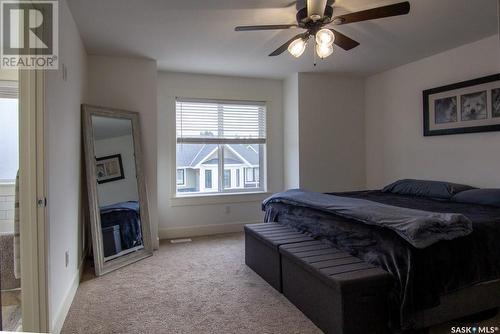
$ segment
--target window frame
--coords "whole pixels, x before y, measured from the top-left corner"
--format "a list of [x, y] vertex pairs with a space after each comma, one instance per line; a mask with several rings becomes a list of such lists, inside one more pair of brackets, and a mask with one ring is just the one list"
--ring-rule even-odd
[[[264, 109], [265, 134], [265, 138], [263, 142], [253, 143], [249, 140], [241, 139], [228, 140], [212, 139], [204, 139], [204, 144], [218, 144], [218, 161], [219, 159], [217, 177], [218, 191], [196, 192], [177, 192], [177, 185], [174, 185], [172, 199], [213, 197], [228, 195], [252, 195], [267, 194], [267, 176], [268, 172], [267, 159], [267, 151], [269, 143], [268, 136], [268, 107], [266, 101], [237, 100], [217, 99], [207, 99], [175, 97], [174, 102], [174, 112], [177, 116], [177, 109], [176, 105], [178, 101], [185, 101], [203, 103], [238, 104], [259, 105]], [[240, 187], [230, 188], [224, 187], [224, 157], [225, 145], [230, 143], [238, 144], [258, 144], [259, 164], [257, 167], [248, 167], [253, 169], [258, 168], [260, 177], [259, 183], [259, 187], [245, 188], [245, 175], [243, 175], [243, 180], [236, 180]], [[174, 143], [175, 147], [173, 151], [174, 155], [173, 163], [175, 164], [174, 171], [177, 167], [176, 163], [177, 145], [179, 145], [177, 134], [177, 121], [174, 126]], [[185, 140], [184, 144], [194, 143], [198, 141]], [[212, 183], [212, 188], [204, 188], [207, 189], [216, 189]], [[212, 179], [213, 181], [213, 170], [212, 172]], [[243, 167], [243, 172], [246, 167]]]

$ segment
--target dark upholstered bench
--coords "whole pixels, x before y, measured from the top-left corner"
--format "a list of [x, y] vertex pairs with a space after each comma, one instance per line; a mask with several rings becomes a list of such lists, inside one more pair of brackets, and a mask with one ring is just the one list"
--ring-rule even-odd
[[279, 251], [279, 247], [283, 245], [300, 243], [315, 240], [310, 237], [282, 225], [274, 223], [265, 223], [261, 224], [250, 224], [245, 226], [245, 263], [278, 291], [282, 292], [281, 283], [282, 283], [281, 274], [281, 261]]
[[345, 334], [357, 334], [361, 333], [384, 334], [388, 333], [387, 294], [391, 279], [391, 275], [385, 271], [337, 249], [318, 241], [313, 245], [284, 245], [280, 248], [282, 268], [282, 284], [283, 294], [321, 329], [326, 333]]
[[363, 333], [384, 334], [389, 333], [387, 326], [387, 291], [391, 281], [390, 274], [359, 259], [285, 226], [274, 223], [245, 225], [245, 260], [246, 264], [285, 296], [320, 328], [326, 333], [343, 334], [358, 334]]

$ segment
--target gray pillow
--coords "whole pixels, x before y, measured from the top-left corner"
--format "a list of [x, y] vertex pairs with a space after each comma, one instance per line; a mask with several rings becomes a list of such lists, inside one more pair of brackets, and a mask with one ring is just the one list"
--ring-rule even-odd
[[452, 200], [458, 202], [463, 203], [483, 205], [487, 205], [491, 206], [500, 207], [500, 189], [472, 189], [474, 190], [469, 190], [461, 192], [453, 197]]
[[415, 179], [403, 179], [395, 182], [385, 187], [382, 191], [399, 194], [417, 196], [448, 200], [458, 193], [468, 190], [475, 189], [470, 186], [446, 182], [440, 181], [414, 180]]

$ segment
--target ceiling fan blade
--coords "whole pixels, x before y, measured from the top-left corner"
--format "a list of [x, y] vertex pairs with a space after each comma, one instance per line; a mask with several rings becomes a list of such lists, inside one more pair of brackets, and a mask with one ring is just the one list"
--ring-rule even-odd
[[352, 49], [358, 46], [359, 44], [358, 42], [335, 30], [334, 29], [330, 29], [334, 34], [335, 35], [334, 44], [335, 44], [347, 51], [348, 50]]
[[308, 33], [301, 33], [303, 34], [299, 34], [293, 37], [269, 55], [270, 56], [277, 56], [281, 54], [288, 49], [289, 45], [295, 40], [299, 38], [306, 38], [309, 36]]
[[314, 16], [321, 18], [324, 16], [325, 9], [327, 4], [327, 0], [307, 0], [307, 14], [310, 18]]
[[235, 31], [249, 31], [270, 30], [275, 30], [288, 29], [297, 27], [297, 24], [284, 24], [280, 25], [268, 25], [248, 26], [239, 26], [235, 27]]
[[335, 17], [331, 21], [337, 25], [363, 21], [395, 16], [408, 14], [410, 10], [410, 3], [407, 1], [399, 3], [385, 6], [362, 11], [356, 12]]

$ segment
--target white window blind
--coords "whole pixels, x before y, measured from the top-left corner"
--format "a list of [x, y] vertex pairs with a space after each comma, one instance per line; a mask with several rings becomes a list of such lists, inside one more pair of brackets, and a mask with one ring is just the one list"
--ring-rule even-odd
[[261, 102], [251, 102], [212, 100], [182, 99], [178, 98], [176, 101], [176, 117], [177, 143], [202, 143], [235, 144], [241, 143], [252, 144], [264, 144], [266, 141], [266, 112], [265, 103]]

